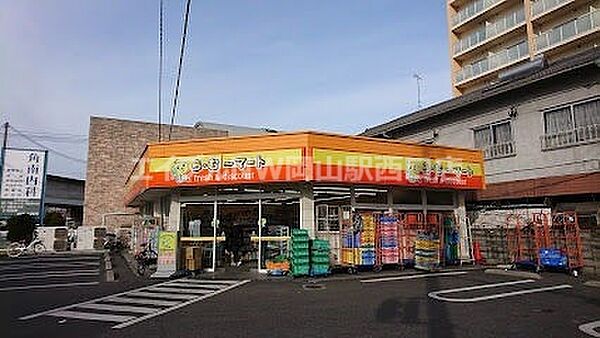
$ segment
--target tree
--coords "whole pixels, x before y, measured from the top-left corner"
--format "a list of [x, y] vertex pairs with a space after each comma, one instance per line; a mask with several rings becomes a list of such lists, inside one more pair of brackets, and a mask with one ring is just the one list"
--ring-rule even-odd
[[22, 214], [11, 217], [7, 222], [8, 233], [7, 237], [8, 241], [13, 242], [22, 241], [24, 240], [28, 242], [32, 240], [36, 224], [36, 219], [34, 216], [27, 214]]
[[46, 213], [44, 220], [44, 225], [47, 226], [65, 226], [66, 222], [65, 218], [63, 216], [60, 212], [53, 211], [51, 212]]

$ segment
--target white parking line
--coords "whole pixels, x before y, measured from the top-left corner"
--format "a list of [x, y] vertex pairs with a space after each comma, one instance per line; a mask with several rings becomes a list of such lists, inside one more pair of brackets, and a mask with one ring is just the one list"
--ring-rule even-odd
[[0, 288], [0, 291], [8, 291], [23, 290], [35, 289], [58, 288], [63, 287], [80, 286], [84, 286], [97, 285], [100, 283], [98, 282], [77, 282], [73, 283], [64, 283], [54, 284], [34, 285], [14, 287], [10, 287]]
[[448, 294], [469, 291], [500, 287], [534, 282], [536, 280], [528, 279], [526, 280], [521, 280], [508, 282], [488, 284], [465, 287], [453, 289], [441, 290], [428, 293], [429, 297], [437, 300], [450, 302], [463, 303], [470, 303], [489, 300], [534, 293], [558, 290], [563, 289], [572, 288], [572, 285], [564, 284], [555, 286], [523, 290], [508, 292], [477, 297], [467, 298], [451, 298], [440, 296], [442, 294]]
[[134, 316], [114, 315], [108, 314], [88, 313], [84, 312], [68, 311], [59, 311], [48, 314], [49, 316], [65, 318], [81, 319], [86, 320], [108, 321], [111, 322], [124, 322], [137, 318]]
[[50, 257], [34, 257], [26, 259], [22, 258], [13, 259], [5, 261], [0, 261], [0, 266], [4, 265], [19, 264], [28, 264], [52, 262], [87, 261], [92, 261], [99, 260], [101, 256], [85, 256], [83, 257], [58, 257], [54, 258]]
[[[23, 321], [43, 316], [48, 316], [114, 322], [120, 323], [111, 328], [120, 329], [181, 308], [219, 294], [250, 282], [249, 280], [235, 281], [218, 281], [219, 286], [213, 281], [208, 281], [207, 285], [201, 280], [191, 280], [190, 279], [169, 281], [119, 293], [38, 313], [18, 318]], [[182, 288], [186, 285], [194, 285], [194, 287], [187, 290]], [[132, 315], [126, 315], [122, 313], [129, 313]], [[140, 314], [139, 317], [133, 314]]]
[[250, 282], [250, 280], [244, 280], [235, 284], [232, 284], [228, 287], [218, 290], [213, 293], [202, 296], [180, 304], [176, 306], [145, 316], [137, 318], [137, 319], [120, 324], [112, 327], [115, 329], [119, 329], [124, 328], [145, 320], [167, 313], [192, 304], [202, 300], [213, 296], [227, 291]]
[[59, 278], [74, 277], [95, 276], [99, 276], [99, 270], [91, 270], [87, 272], [76, 272], [66, 271], [69, 273], [46, 273], [36, 274], [28, 276], [14, 276], [4, 277], [0, 278], [0, 282], [12, 281], [19, 280], [42, 279], [49, 278]]
[[600, 320], [592, 322], [584, 324], [583, 324], [578, 327], [580, 331], [581, 331], [593, 337], [600, 337], [600, 331], [596, 330], [596, 328], [600, 329]]
[[[133, 304], [144, 305], [163, 306], [165, 307], [174, 306], [180, 303], [176, 301], [171, 301], [152, 299], [138, 298], [116, 297], [113, 298], [106, 299], [102, 301], [105, 302], [115, 303], [122, 304]], [[78, 305], [79, 308], [83, 305]], [[87, 304], [82, 304], [85, 305]]]
[[157, 309], [135, 306], [121, 305], [101, 304], [97, 304], [93, 303], [91, 304], [86, 304], [78, 306], [78, 308], [97, 310], [113, 311], [118, 312], [126, 312], [139, 313], [148, 314], [156, 312], [161, 309], [155, 308]]
[[429, 273], [424, 273], [412, 275], [393, 277], [387, 277], [371, 279], [360, 280], [361, 283], [368, 283], [385, 282], [392, 281], [407, 280], [423, 278], [438, 277], [451, 276], [467, 274], [469, 272], [463, 271], [457, 271], [453, 272]]
[[80, 268], [89, 266], [92, 267], [97, 267], [101, 264], [98, 262], [67, 262], [65, 263], [60, 263], [56, 264], [48, 263], [35, 263], [24, 265], [12, 266], [0, 267], [0, 272], [8, 271], [29, 270], [33, 269], [56, 268]]

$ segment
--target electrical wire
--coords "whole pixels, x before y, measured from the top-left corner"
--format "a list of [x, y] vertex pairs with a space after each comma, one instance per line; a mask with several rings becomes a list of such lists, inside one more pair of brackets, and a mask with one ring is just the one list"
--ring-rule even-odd
[[181, 76], [182, 71], [184, 54], [187, 34], [189, 20], [189, 16], [191, 4], [191, 0], [187, 0], [183, 28], [182, 38], [180, 51], [179, 58], [179, 62], [174, 95], [169, 130], [168, 139], [170, 142], [175, 117], [178, 99]]
[[163, 67], [163, 0], [159, 0], [159, 59], [158, 82], [158, 142], [161, 142], [162, 134], [162, 89]]
[[50, 152], [54, 153], [54, 154], [69, 160], [80, 163], [86, 163], [86, 161], [69, 155], [61, 152], [53, 148], [43, 144], [31, 138], [17, 129], [12, 126], [9, 126], [9, 128], [25, 139], [34, 144], [42, 148], [46, 149]]
[[[87, 142], [88, 138], [81, 138], [63, 137], [49, 136], [39, 135], [24, 133], [25, 134], [31, 138], [41, 140], [39, 139], [44, 140], [48, 142], [55, 143], [62, 143], [79, 144]], [[17, 135], [15, 136], [22, 137], [21, 135]]]

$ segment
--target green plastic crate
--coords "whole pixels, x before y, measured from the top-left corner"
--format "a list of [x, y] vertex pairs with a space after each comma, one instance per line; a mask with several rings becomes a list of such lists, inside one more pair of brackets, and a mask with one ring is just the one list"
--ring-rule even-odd
[[328, 264], [329, 262], [329, 257], [313, 257], [315, 256], [311, 257], [311, 263], [317, 263]]
[[292, 229], [292, 236], [304, 236], [308, 237], [308, 230], [304, 229]]

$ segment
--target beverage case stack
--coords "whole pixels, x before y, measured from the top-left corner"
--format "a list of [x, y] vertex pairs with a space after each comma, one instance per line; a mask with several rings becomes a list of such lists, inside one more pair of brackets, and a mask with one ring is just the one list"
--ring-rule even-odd
[[375, 235], [376, 227], [374, 215], [371, 213], [361, 213], [362, 221], [362, 230], [360, 236], [360, 265], [375, 265]]
[[399, 247], [398, 234], [399, 222], [397, 217], [393, 215], [383, 215], [380, 217], [379, 228], [379, 239], [381, 264], [399, 264]]
[[361, 235], [360, 233], [356, 233], [352, 230], [348, 230], [342, 233], [342, 263], [349, 265], [358, 265], [360, 262], [359, 258], [359, 253], [360, 239]]
[[330, 260], [329, 256], [330, 250], [330, 245], [328, 240], [322, 240], [315, 239], [311, 241], [310, 250], [310, 276], [321, 276], [329, 274], [329, 267]]
[[309, 274], [310, 270], [309, 245], [309, 238], [308, 231], [304, 229], [293, 229], [291, 239], [291, 254], [290, 252], [292, 267], [292, 276], [305, 276]]
[[433, 232], [419, 232], [415, 242], [415, 268], [432, 271], [439, 267], [440, 263], [439, 250], [440, 252], [440, 241], [438, 236]]

